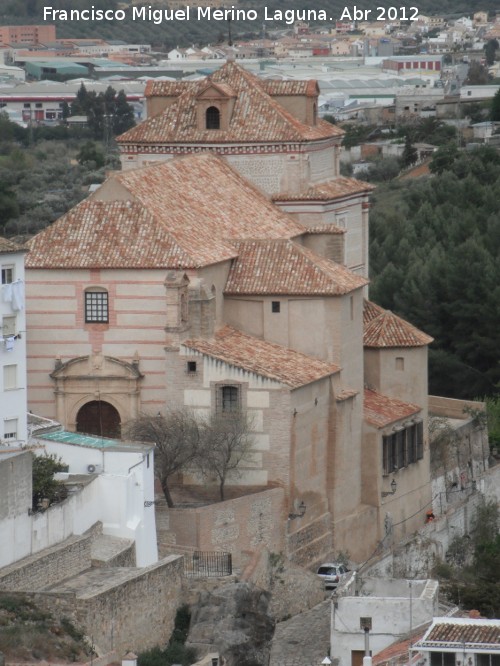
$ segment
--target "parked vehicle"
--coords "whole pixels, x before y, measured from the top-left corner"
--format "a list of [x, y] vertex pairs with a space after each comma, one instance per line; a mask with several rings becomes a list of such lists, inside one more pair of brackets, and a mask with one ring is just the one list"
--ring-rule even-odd
[[331, 588], [336, 588], [343, 578], [345, 578], [349, 571], [345, 565], [338, 563], [324, 563], [317, 569], [317, 574], [324, 582], [326, 589]]

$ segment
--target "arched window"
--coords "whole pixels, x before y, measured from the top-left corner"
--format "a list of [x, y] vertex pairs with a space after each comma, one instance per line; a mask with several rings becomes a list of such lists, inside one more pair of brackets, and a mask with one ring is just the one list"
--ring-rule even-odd
[[220, 129], [220, 112], [218, 108], [214, 106], [210, 106], [206, 111], [205, 118], [206, 116], [206, 129]]
[[85, 323], [108, 323], [109, 319], [109, 304], [108, 293], [106, 289], [99, 287], [92, 287], [85, 290], [85, 300], [84, 304], [85, 310]]
[[313, 105], [313, 124], [316, 125], [317, 119], [317, 106], [315, 102]]

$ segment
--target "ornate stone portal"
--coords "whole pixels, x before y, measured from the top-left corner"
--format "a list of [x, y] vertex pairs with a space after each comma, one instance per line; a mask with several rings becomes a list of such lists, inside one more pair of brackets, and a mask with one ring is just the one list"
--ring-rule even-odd
[[[55, 383], [56, 407], [56, 417], [68, 430], [77, 430], [78, 419], [82, 425], [82, 414], [81, 409], [89, 403], [102, 403], [103, 409], [95, 410], [96, 420], [102, 412], [118, 412], [120, 424], [138, 416], [140, 405], [140, 382], [143, 376], [139, 369], [139, 360], [137, 356], [131, 363], [112, 357], [105, 356], [100, 353], [75, 358], [63, 363], [58, 358], [51, 376]], [[94, 434], [100, 434], [100, 425], [96, 422], [93, 427], [88, 425]], [[109, 434], [116, 436], [116, 422]], [[93, 410], [86, 410], [91, 414]], [[86, 418], [85, 423], [90, 423]]]

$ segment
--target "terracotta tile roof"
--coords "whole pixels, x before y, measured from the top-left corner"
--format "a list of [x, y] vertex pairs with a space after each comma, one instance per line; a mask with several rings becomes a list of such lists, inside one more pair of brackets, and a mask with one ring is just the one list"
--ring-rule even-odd
[[30, 251], [26, 263], [26, 268], [93, 268], [97, 267], [122, 268], [149, 268], [158, 266], [177, 267], [191, 263], [191, 257], [176, 242], [163, 225], [157, 224], [151, 215], [141, 204], [133, 202], [106, 202], [87, 199], [79, 204], [29, 241]]
[[192, 87], [192, 82], [186, 81], [166, 81], [148, 80], [146, 85], [144, 94], [146, 98], [156, 96], [168, 96], [176, 97], [188, 90]]
[[282, 201], [325, 200], [325, 201], [356, 194], [368, 193], [376, 189], [372, 184], [352, 178], [342, 177], [337, 177], [336, 179], [323, 183], [316, 184], [312, 186], [307, 190], [303, 192], [295, 194], [286, 193], [278, 194], [273, 196], [273, 201]]
[[495, 620], [460, 618], [435, 618], [432, 625], [421, 641], [416, 644], [416, 648], [433, 648], [456, 647], [463, 651], [464, 641], [469, 652], [474, 645], [478, 648], [488, 646], [489, 651], [500, 652], [500, 620]]
[[344, 228], [340, 228], [332, 224], [325, 223], [311, 227], [306, 227], [304, 233], [309, 234], [326, 234], [343, 235], [348, 231]]
[[420, 412], [422, 408], [417, 405], [404, 402], [400, 400], [386, 396], [370, 389], [364, 389], [364, 419], [370, 424], [378, 428], [382, 428], [392, 423], [409, 417]]
[[315, 254], [297, 243], [287, 240], [270, 241], [264, 240], [248, 240], [237, 244], [238, 257], [232, 264], [225, 289], [226, 294], [339, 295], [346, 294], [369, 283], [366, 279], [355, 274], [341, 265]]
[[390, 311], [384, 309], [369, 301], [365, 301], [364, 312], [364, 347], [376, 348], [413, 347], [429, 345], [433, 340], [433, 338], [424, 333], [403, 319], [394, 314]]
[[352, 389], [343, 389], [335, 396], [336, 402], [342, 402], [349, 399], [354, 397], [359, 394], [359, 391]]
[[51, 268], [67, 267], [194, 268], [236, 257], [235, 241], [259, 235], [264, 238], [288, 238], [303, 234], [303, 227], [277, 208], [261, 193], [238, 174], [223, 160], [207, 153], [167, 161], [145, 168], [118, 173], [110, 178], [128, 190], [131, 202], [99, 201], [99, 191], [67, 213], [55, 223], [35, 236], [29, 243], [31, 250], [27, 266]]
[[0, 253], [13, 253], [18, 252], [25, 251], [28, 249], [24, 246], [19, 244], [0, 236]]
[[316, 80], [304, 80], [300, 81], [292, 80], [259, 79], [259, 83], [266, 93], [271, 96], [310, 96], [315, 97], [319, 95], [319, 88]]
[[384, 313], [386, 311], [382, 307], [369, 300], [365, 299], [364, 301], [363, 320], [365, 326], [373, 319]]
[[259, 375], [282, 383], [293, 389], [313, 382], [339, 372], [340, 368], [334, 364], [317, 359], [287, 348], [246, 334], [226, 325], [210, 340], [199, 339], [187, 340], [182, 343], [183, 346], [231, 365]]
[[[260, 143], [281, 141], [286, 142], [299, 142], [323, 139], [343, 135], [343, 130], [325, 121], [319, 120], [315, 126], [305, 125], [280, 105], [265, 89], [268, 84], [235, 63], [229, 62], [216, 71], [210, 78], [192, 82], [184, 89], [176, 82], [163, 82], [163, 87], [152, 84], [147, 91], [148, 95], [158, 95], [160, 90], [164, 90], [166, 95], [171, 95], [172, 90], [177, 99], [157, 115], [147, 119], [118, 138], [118, 142], [124, 144], [131, 143], [164, 144], [193, 142], [210, 144], [251, 142]], [[237, 95], [232, 111], [228, 129], [209, 130], [197, 128], [197, 97], [205, 90], [208, 80], [220, 85], [226, 85]]]
[[399, 640], [373, 656], [372, 661], [373, 666], [396, 666], [400, 664], [405, 665], [409, 664], [409, 650], [416, 641], [422, 638], [429, 625], [426, 625], [426, 627], [413, 632], [411, 639], [409, 636], [403, 640]]

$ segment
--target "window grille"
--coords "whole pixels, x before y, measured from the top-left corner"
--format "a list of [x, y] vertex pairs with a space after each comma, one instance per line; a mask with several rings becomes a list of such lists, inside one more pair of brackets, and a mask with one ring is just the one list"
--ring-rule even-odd
[[90, 323], [97, 322], [102, 323], [106, 323], [109, 321], [108, 302], [108, 291], [85, 291], [85, 322]]
[[218, 386], [216, 394], [216, 409], [217, 413], [224, 413], [235, 412], [239, 410], [241, 405], [241, 392], [239, 386], [229, 385]]

